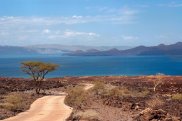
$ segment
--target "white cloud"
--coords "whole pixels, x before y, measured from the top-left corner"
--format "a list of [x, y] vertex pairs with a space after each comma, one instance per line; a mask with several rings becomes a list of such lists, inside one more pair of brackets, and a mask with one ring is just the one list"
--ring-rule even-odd
[[100, 36], [98, 34], [91, 32], [83, 32], [69, 31], [65, 31], [63, 36], [66, 38], [78, 36], [84, 36], [91, 37], [95, 37]]
[[136, 36], [132, 36], [126, 35], [128, 36], [124, 35], [122, 37], [123, 40], [128, 41], [138, 40], [140, 38]]
[[49, 34], [51, 31], [48, 29], [44, 29], [43, 32], [45, 34]]
[[[102, 14], [89, 16], [74, 15], [70, 16], [50, 17], [38, 17], [34, 16], [30, 17], [24, 16], [4, 16], [0, 17], [0, 43], [3, 44], [14, 44], [19, 45], [30, 44], [34, 44], [47, 42], [58, 43], [64, 42], [69, 44], [73, 44], [72, 43], [68, 43], [67, 40], [78, 41], [78, 42], [87, 41], [99, 41], [101, 38], [99, 34], [95, 32], [89, 30], [87, 29], [91, 29], [89, 27], [84, 30], [76, 30], [75, 26], [81, 26], [81, 28], [85, 26], [90, 26], [93, 24], [103, 24], [107, 25], [118, 24], [133, 24], [135, 21], [135, 17], [137, 13], [135, 10], [130, 9], [126, 7], [119, 9], [110, 9], [106, 14]], [[102, 39], [106, 40], [105, 39], [104, 36]], [[97, 27], [94, 28], [97, 29]]]
[[125, 7], [120, 10], [120, 11], [123, 15], [128, 16], [126, 15], [131, 16], [135, 15], [139, 12], [138, 11], [130, 9], [131, 8]]
[[114, 24], [132, 24], [136, 22], [136, 19], [137, 15], [139, 12], [138, 10], [132, 9], [128, 7], [124, 6], [125, 7], [117, 8], [104, 7], [100, 7], [96, 6], [98, 7], [86, 7], [86, 10], [91, 11], [97, 12], [100, 15], [96, 16], [86, 16], [90, 18], [86, 20], [89, 20], [91, 22], [108, 22]]
[[81, 16], [73, 15], [72, 18], [75, 19], [80, 19], [84, 16]]
[[173, 8], [182, 7], [182, 3], [171, 2], [171, 3], [164, 4], [160, 4], [157, 6], [164, 7], [169, 7]]
[[20, 17], [8, 16], [0, 17], [0, 25], [6, 25], [4, 24], [15, 25], [48, 25], [46, 26], [65, 24], [67, 25], [76, 24], [91, 23], [96, 22], [101, 22], [118, 23], [125, 24], [134, 23], [136, 15], [137, 15], [138, 11], [131, 9], [127, 7], [122, 7], [124, 8], [115, 9], [117, 8], [100, 8], [101, 10], [99, 11], [104, 11], [104, 13], [100, 13], [99, 15], [87, 16], [76, 15], [70, 16], [51, 17], [24, 17], [18, 16]]
[[163, 39], [168, 39], [170, 37], [166, 35], [160, 35], [156, 38]]

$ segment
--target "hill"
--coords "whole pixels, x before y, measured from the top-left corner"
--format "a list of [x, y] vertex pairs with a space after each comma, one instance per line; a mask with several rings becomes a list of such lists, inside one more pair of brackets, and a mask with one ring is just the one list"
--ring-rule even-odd
[[24, 47], [10, 46], [0, 46], [0, 55], [2, 56], [3, 55], [7, 55], [5, 56], [10, 55], [26, 55], [39, 54], [35, 51], [30, 49], [28, 49]]
[[103, 51], [76, 51], [69, 53], [68, 54], [68, 55], [77, 56], [115, 56], [132, 55], [139, 55], [137, 56], [144, 55], [182, 55], [182, 42], [177, 42], [177, 43], [169, 45], [159, 44], [161, 45], [148, 47], [144, 46], [140, 46], [133, 48], [124, 50], [120, 50], [115, 48], [109, 50]]
[[177, 42], [177, 43], [169, 45], [161, 44], [157, 46], [150, 46], [152, 47], [142, 46], [134, 47], [134, 48], [123, 46], [78, 46], [58, 45], [37, 45], [21, 47], [15, 46], [0, 46], [0, 54], [1, 56], [6, 55], [46, 55], [46, 54], [53, 55], [60, 55], [79, 56], [130, 56], [151, 55], [182, 55], [182, 42]]

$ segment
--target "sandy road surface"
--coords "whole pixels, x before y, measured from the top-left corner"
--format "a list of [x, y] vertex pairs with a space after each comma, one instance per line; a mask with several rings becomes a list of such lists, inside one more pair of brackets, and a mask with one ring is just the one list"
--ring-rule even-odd
[[85, 84], [84, 90], [87, 90], [93, 87], [94, 85], [93, 84], [85, 83], [84, 86]]
[[[66, 96], [66, 94], [64, 93], [59, 93], [61, 94], [57, 94], [49, 96], [45, 96], [39, 99], [38, 99], [33, 103], [28, 111], [21, 113], [16, 116], [8, 118], [9, 119], [1, 120], [2, 121], [64, 121], [69, 117], [72, 112], [72, 108], [64, 104], [64, 100]], [[84, 89], [87, 90], [93, 87], [93, 84], [85, 84], [85, 85]]]

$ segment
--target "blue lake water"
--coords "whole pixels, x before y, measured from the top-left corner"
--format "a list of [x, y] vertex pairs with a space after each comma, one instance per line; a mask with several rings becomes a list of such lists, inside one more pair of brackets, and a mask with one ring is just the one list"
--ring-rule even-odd
[[60, 68], [57, 70], [48, 74], [47, 76], [50, 77], [74, 76], [89, 76], [110, 75], [127, 75], [131, 76], [138, 75], [149, 75], [158, 73], [162, 73], [168, 75], [182, 75], [182, 56], [132, 56], [126, 57], [106, 56], [102, 56], [74, 57], [64, 56], [60, 57], [56, 56], [49, 56], [19, 57], [13, 56], [15, 57], [0, 57], [0, 76], [3, 77], [27, 77], [26, 74], [22, 73], [20, 68], [21, 62], [26, 61], [41, 61], [55, 63], [60, 65]]

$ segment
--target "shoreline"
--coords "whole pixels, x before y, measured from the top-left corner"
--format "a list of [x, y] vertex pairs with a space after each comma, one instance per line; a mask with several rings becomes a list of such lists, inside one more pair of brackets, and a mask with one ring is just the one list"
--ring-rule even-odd
[[[119, 76], [113, 76], [107, 75], [109, 76], [71, 76], [57, 77], [49, 77], [45, 79], [48, 80], [52, 80], [63, 79], [67, 79], [74, 78], [78, 79], [93, 78], [150, 78], [154, 77], [153, 78], [157, 76], [155, 75], [145, 75], [131, 76], [123, 76], [125, 75]], [[26, 77], [1, 77], [0, 75], [0, 81], [3, 80], [9, 80], [13, 79], [18, 80], [24, 80], [28, 81], [33, 80], [29, 77], [30, 78]], [[165, 75], [162, 77], [166, 78], [166, 77], [170, 78], [168, 77], [175, 78], [182, 78], [182, 75]]]

